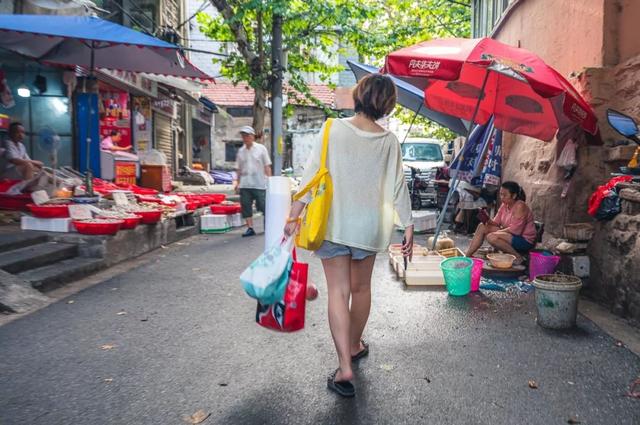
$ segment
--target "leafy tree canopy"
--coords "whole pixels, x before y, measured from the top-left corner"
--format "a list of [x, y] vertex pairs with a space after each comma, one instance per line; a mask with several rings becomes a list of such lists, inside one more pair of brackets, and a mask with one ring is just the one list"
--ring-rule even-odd
[[[322, 107], [322, 103], [313, 97], [305, 81], [305, 75], [312, 73], [328, 84], [332, 75], [344, 69], [344, 65], [336, 62], [337, 53], [354, 53], [361, 61], [381, 65], [385, 55], [396, 49], [432, 38], [453, 37], [468, 37], [470, 33], [470, 0], [223, 0], [210, 0], [219, 12], [215, 17], [201, 12], [197, 18], [202, 30], [209, 38], [228, 43], [226, 49], [227, 57], [213, 59], [221, 64], [222, 76], [233, 82], [246, 82], [257, 91], [254, 106], [254, 125], [260, 129], [266, 112], [265, 101], [273, 76], [271, 66], [271, 28], [274, 13], [283, 15], [283, 47], [286, 58], [284, 66], [287, 84], [307, 98], [312, 103]], [[423, 126], [429, 123], [420, 117], [415, 122]]]

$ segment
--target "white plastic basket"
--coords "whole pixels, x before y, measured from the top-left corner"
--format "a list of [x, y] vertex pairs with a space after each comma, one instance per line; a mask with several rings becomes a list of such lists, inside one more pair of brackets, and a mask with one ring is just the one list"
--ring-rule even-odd
[[242, 227], [244, 225], [241, 213], [237, 213], [230, 216], [230, 225], [235, 228]]
[[229, 231], [231, 227], [229, 220], [227, 215], [219, 215], [210, 214], [201, 216], [201, 233], [224, 233]]

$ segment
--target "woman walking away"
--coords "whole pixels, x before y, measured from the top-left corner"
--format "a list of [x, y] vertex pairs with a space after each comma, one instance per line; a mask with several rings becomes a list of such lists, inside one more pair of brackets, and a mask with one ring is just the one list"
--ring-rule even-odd
[[[322, 262], [328, 286], [329, 310], [329, 323], [338, 358], [339, 368], [328, 378], [328, 388], [344, 397], [354, 397], [352, 362], [369, 355], [369, 346], [361, 339], [369, 316], [371, 303], [371, 279], [376, 253], [385, 251], [389, 245], [395, 221], [405, 228], [404, 256], [411, 258], [413, 245], [413, 227], [409, 195], [403, 172], [401, 148], [395, 135], [376, 124], [377, 120], [389, 114], [396, 104], [396, 91], [393, 82], [386, 76], [374, 74], [362, 79], [354, 90], [355, 117], [335, 120], [330, 127], [328, 148], [327, 167], [333, 181], [333, 197], [323, 245], [314, 253]], [[302, 188], [311, 180], [320, 167], [322, 143], [320, 139], [313, 149], [303, 177]], [[311, 198], [307, 197], [293, 203], [285, 233], [290, 236], [296, 232], [302, 211]]]

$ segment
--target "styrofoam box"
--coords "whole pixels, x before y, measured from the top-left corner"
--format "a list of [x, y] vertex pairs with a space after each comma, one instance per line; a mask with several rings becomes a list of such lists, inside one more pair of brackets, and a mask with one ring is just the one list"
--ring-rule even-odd
[[230, 216], [230, 225], [233, 227], [241, 227], [243, 226], [243, 222], [241, 213], [237, 213]]
[[426, 256], [418, 255], [414, 255], [411, 262], [407, 262], [407, 271], [404, 270], [404, 260], [402, 255], [394, 256], [394, 268], [399, 278], [404, 280], [408, 275], [410, 271], [433, 271], [442, 274], [440, 267], [440, 264], [445, 258], [438, 255], [430, 255]]
[[201, 230], [226, 230], [231, 227], [227, 215], [209, 214], [201, 216]]
[[45, 231], [52, 232], [60, 232], [67, 233], [75, 231], [71, 218], [59, 218], [45, 219], [28, 216], [22, 216], [21, 221], [21, 229], [24, 230]]
[[435, 229], [437, 224], [437, 215], [435, 212], [427, 211], [413, 211], [412, 214], [414, 225], [414, 231], [417, 232], [426, 232], [424, 231]]

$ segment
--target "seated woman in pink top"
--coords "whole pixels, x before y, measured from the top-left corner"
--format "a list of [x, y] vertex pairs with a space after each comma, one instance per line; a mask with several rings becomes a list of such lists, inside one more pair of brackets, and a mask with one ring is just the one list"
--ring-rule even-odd
[[500, 194], [501, 206], [493, 220], [489, 220], [479, 225], [466, 253], [469, 258], [480, 248], [485, 239], [495, 248], [503, 252], [516, 256], [515, 264], [521, 264], [523, 260], [521, 253], [527, 252], [534, 248], [536, 237], [536, 230], [532, 212], [525, 202], [526, 196], [522, 188], [516, 182], [508, 181], [501, 185]]

